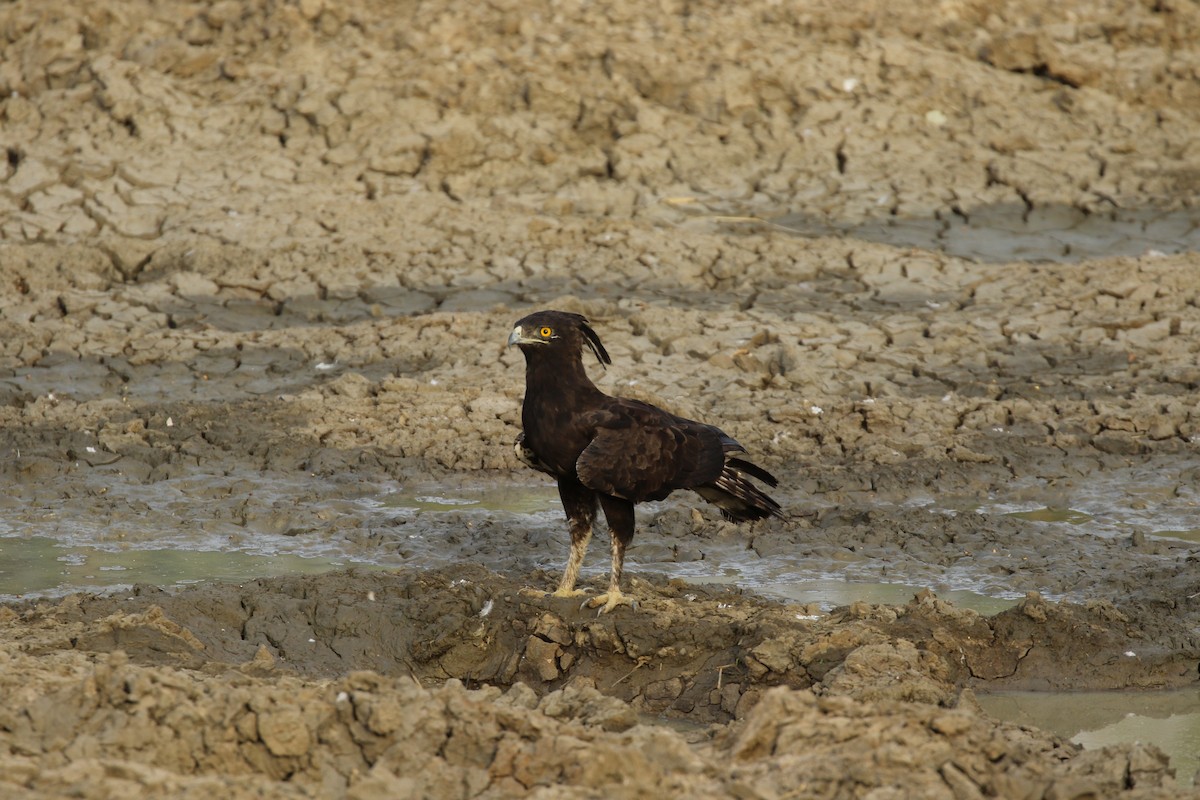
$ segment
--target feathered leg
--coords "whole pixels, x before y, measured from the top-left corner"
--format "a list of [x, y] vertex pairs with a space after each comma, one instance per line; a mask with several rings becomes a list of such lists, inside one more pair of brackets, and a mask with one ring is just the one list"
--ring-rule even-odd
[[612, 564], [608, 591], [589, 600], [586, 605], [593, 608], [602, 606], [599, 613], [608, 613], [620, 604], [634, 605], [634, 601], [623, 594], [619, 586], [622, 573], [625, 550], [632, 540], [635, 526], [634, 504], [630, 501], [600, 493], [599, 500], [607, 521], [611, 538]]
[[569, 555], [562, 579], [552, 595], [560, 597], [582, 596], [585, 592], [574, 588], [591, 537], [597, 509], [597, 498], [595, 492], [577, 482], [564, 478], [558, 484], [560, 497], [568, 520], [571, 542]]

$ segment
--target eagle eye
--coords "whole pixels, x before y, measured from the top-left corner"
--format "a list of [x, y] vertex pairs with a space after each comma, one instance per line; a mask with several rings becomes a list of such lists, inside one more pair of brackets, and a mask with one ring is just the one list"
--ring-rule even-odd
[[548, 326], [544, 326], [540, 328], [539, 333], [540, 336], [545, 339], [551, 338], [553, 334], [553, 330]]

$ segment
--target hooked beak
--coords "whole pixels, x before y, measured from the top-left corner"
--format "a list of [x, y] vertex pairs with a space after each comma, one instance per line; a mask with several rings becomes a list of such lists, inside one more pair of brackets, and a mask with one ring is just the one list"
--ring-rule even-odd
[[525, 344], [544, 343], [543, 340], [525, 336], [523, 332], [522, 327], [519, 325], [513, 329], [508, 338], [508, 346]]

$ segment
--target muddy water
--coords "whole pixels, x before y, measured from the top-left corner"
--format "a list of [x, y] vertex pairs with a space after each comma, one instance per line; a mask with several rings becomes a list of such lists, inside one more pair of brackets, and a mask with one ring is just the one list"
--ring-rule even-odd
[[316, 557], [305, 557], [286, 554], [258, 555], [236, 550], [216, 551], [193, 549], [174, 549], [110, 550], [80, 545], [64, 544], [57, 540], [38, 536], [0, 538], [0, 603], [30, 596], [54, 597], [75, 591], [100, 592], [124, 588], [138, 583], [177, 587], [212, 580], [237, 582], [257, 577], [293, 574], [313, 574], [344, 566], [346, 562]]
[[980, 507], [992, 513], [1008, 513], [1018, 518], [1034, 522], [1076, 525], [1091, 533], [1111, 537], [1129, 536], [1135, 533], [1194, 541], [1194, 533], [1200, 526], [1200, 492], [1195, 479], [1200, 462], [1186, 459], [1172, 464], [1144, 462], [1107, 470], [1101, 475], [1061, 475], [1049, 480], [1017, 480], [992, 504]]
[[1186, 785], [1192, 784], [1200, 766], [1200, 693], [1194, 690], [1163, 692], [1013, 692], [979, 696], [979, 701], [985, 710], [999, 719], [1052, 732], [1091, 749], [1098, 749], [1109, 745], [1134, 741], [1154, 744], [1168, 754], [1178, 779]]
[[[348, 565], [432, 568], [475, 559], [501, 570], [560, 570], [567, 545], [561, 510], [553, 483], [526, 479], [332, 483], [312, 477], [288, 477], [245, 470], [140, 483], [100, 469], [87, 480], [98, 489], [83, 508], [53, 498], [57, 490], [49, 484], [41, 501], [0, 503], [0, 539], [7, 557], [0, 594], [19, 596], [146, 582], [181, 583], [296, 571], [305, 573]], [[1050, 598], [1065, 597], [1083, 601], [1104, 596], [1104, 584], [1030, 585], [1006, 579], [994, 567], [999, 551], [940, 564], [848, 542], [836, 547], [838, 505], [820, 495], [797, 499], [794, 514], [817, 514], [817, 529], [781, 540], [772, 532], [696, 523], [694, 498], [684, 492], [667, 501], [640, 507], [641, 528], [627, 559], [631, 574], [656, 573], [698, 583], [725, 584], [826, 610], [858, 600], [901, 605], [924, 588], [982, 613], [1000, 612], [1033, 587]], [[1007, 539], [1002, 546], [1019, 554], [1022, 538], [1054, 538], [1081, 546], [1109, 540], [1119, 548], [1136, 536], [1186, 548], [1200, 529], [1200, 511], [1195, 490], [1185, 482], [1197, 466], [1187, 461], [1114, 470], [1077, 479], [1016, 482], [985, 497], [913, 495], [898, 504], [878, 496], [857, 499], [858, 512], [917, 520], [916, 525], [967, 515], [975, 526]], [[608, 569], [606, 549], [596, 545], [584, 567], [584, 576], [600, 582]]]

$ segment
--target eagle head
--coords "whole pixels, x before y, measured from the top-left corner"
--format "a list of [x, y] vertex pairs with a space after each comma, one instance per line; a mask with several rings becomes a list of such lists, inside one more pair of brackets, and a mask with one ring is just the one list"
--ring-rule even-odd
[[528, 354], [535, 348], [548, 347], [558, 351], [579, 354], [586, 343], [602, 364], [612, 364], [611, 359], [594, 330], [589, 325], [586, 318], [581, 315], [562, 311], [546, 310], [528, 315], [517, 322], [508, 339], [508, 344], [518, 346]]

